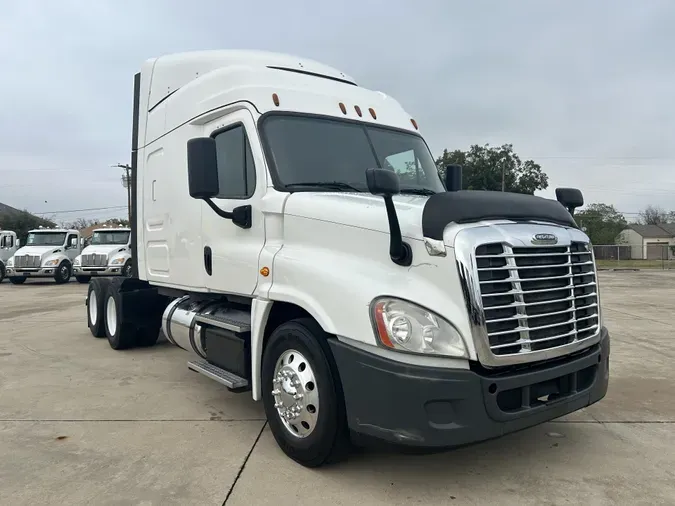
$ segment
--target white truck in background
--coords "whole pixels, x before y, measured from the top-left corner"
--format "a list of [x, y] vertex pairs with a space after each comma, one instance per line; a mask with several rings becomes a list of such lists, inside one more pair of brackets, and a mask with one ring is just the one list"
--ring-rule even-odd
[[25, 245], [21, 247], [9, 258], [5, 267], [7, 276], [10, 282], [15, 285], [22, 284], [29, 278], [53, 278], [57, 284], [69, 283], [72, 273], [72, 265], [75, 258], [80, 254], [81, 244], [79, 231], [72, 229], [48, 228], [40, 228], [29, 231]]
[[7, 262], [14, 254], [19, 247], [20, 242], [15, 231], [0, 230], [0, 283], [4, 280], [6, 272], [6, 268], [5, 266]]
[[130, 277], [132, 269], [131, 256], [131, 229], [123, 226], [116, 227], [104, 227], [94, 230], [89, 244], [83, 249], [81, 254], [74, 259], [73, 271], [77, 281], [81, 283], [88, 283], [93, 276], [121, 276]]
[[608, 389], [610, 338], [603, 324], [595, 263], [589, 238], [575, 223], [572, 212], [584, 202], [578, 189], [557, 189], [557, 201], [528, 195], [461, 190], [461, 167], [448, 166], [444, 185], [415, 120], [391, 96], [359, 86], [349, 75], [317, 62], [282, 54], [248, 51], [205, 51], [164, 56], [146, 61], [135, 76], [131, 164], [131, 234], [133, 274], [131, 278], [91, 278], [86, 299], [88, 327], [95, 337], [106, 337], [114, 350], [155, 344], [161, 327], [168, 340], [192, 354], [187, 366], [237, 392], [249, 391], [253, 399], [263, 403], [269, 425], [280, 448], [293, 460], [312, 468], [346, 456], [351, 443], [362, 444], [373, 438], [393, 444], [423, 448], [447, 448], [496, 437], [568, 414], [603, 399]]

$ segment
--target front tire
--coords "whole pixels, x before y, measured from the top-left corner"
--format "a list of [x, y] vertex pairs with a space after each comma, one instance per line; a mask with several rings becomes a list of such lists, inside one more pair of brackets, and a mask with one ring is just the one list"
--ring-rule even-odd
[[263, 355], [262, 368], [262, 391], [264, 408], [273, 436], [284, 453], [305, 467], [315, 467], [339, 461], [348, 455], [350, 447], [343, 394], [339, 375], [327, 341], [327, 335], [312, 318], [301, 318], [284, 323], [272, 332]]
[[130, 278], [132, 275], [132, 265], [131, 260], [128, 260], [125, 264], [122, 270], [122, 275], [127, 278]]
[[6, 273], [5, 267], [3, 263], [1, 261], [0, 264], [0, 283], [4, 280]]
[[71, 277], [72, 272], [70, 263], [67, 261], [63, 261], [58, 267], [54, 274], [54, 279], [57, 284], [64, 284], [69, 282]]
[[25, 277], [9, 277], [10, 284], [11, 283], [15, 285], [19, 285], [24, 284], [27, 278]]

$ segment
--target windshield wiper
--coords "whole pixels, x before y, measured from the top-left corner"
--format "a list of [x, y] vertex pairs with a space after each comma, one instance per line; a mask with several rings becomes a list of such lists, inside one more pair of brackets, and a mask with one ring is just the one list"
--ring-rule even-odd
[[436, 194], [437, 192], [433, 190], [424, 188], [404, 188], [400, 189], [400, 194], [404, 194], [421, 195], [427, 196]]
[[288, 188], [299, 187], [314, 187], [331, 189], [342, 190], [349, 190], [359, 192], [363, 191], [356, 187], [344, 182], [334, 181], [330, 182], [306, 182], [286, 184], [285, 186]]

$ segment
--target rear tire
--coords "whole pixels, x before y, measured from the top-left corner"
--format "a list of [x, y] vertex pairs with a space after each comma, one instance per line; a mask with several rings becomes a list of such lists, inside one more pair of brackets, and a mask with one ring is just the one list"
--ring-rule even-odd
[[11, 283], [15, 285], [19, 285], [25, 283], [25, 282], [27, 278], [23, 277], [9, 277], [10, 284]]
[[[327, 341], [328, 336], [312, 318], [300, 318], [284, 323], [272, 332], [263, 354], [262, 367], [262, 391], [264, 408], [271, 431], [278, 445], [287, 456], [306, 467], [317, 467], [344, 459], [348, 456], [351, 445], [349, 440], [344, 399], [339, 375]], [[292, 420], [283, 420], [282, 414], [294, 416], [293, 409], [298, 414]], [[277, 402], [283, 405], [277, 410]]]
[[91, 281], [91, 276], [76, 276], [77, 283], [78, 282], [82, 284], [89, 283], [90, 279]]
[[140, 347], [150, 347], [155, 345], [159, 337], [160, 328], [145, 327], [141, 327], [137, 329], [136, 336], [136, 345]]
[[105, 326], [105, 330], [108, 341], [111, 347], [116, 350], [122, 350], [130, 348], [136, 344], [137, 328], [132, 324], [123, 320], [122, 301], [122, 297], [116, 284], [111, 283], [107, 288], [104, 304]]
[[72, 272], [70, 263], [64, 259], [59, 265], [54, 274], [54, 279], [57, 284], [64, 284], [69, 282], [71, 277]]
[[4, 280], [6, 272], [4, 264], [1, 261], [0, 263], [0, 283]]
[[105, 326], [104, 301], [107, 290], [110, 281], [106, 279], [95, 279], [90, 284], [88, 288], [87, 299], [87, 312], [88, 326], [93, 336], [99, 338], [106, 337]]

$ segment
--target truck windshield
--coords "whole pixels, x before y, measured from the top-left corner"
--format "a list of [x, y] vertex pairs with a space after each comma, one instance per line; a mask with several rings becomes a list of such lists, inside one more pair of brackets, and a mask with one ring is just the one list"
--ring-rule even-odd
[[61, 246], [65, 243], [66, 233], [64, 232], [35, 232], [33, 233], [29, 233], [27, 240], [27, 245], [36, 246]]
[[126, 245], [129, 239], [130, 233], [129, 231], [106, 231], [98, 232], [98, 231], [93, 234], [90, 245]]
[[401, 192], [426, 195], [444, 191], [436, 166], [427, 146], [421, 137], [415, 134], [374, 126], [369, 124], [295, 115], [273, 115], [263, 121], [262, 133], [270, 151], [271, 158], [281, 183], [288, 189], [305, 188], [309, 189], [320, 188], [332, 191], [367, 191], [365, 172], [367, 168], [384, 168], [395, 171], [399, 175]]

